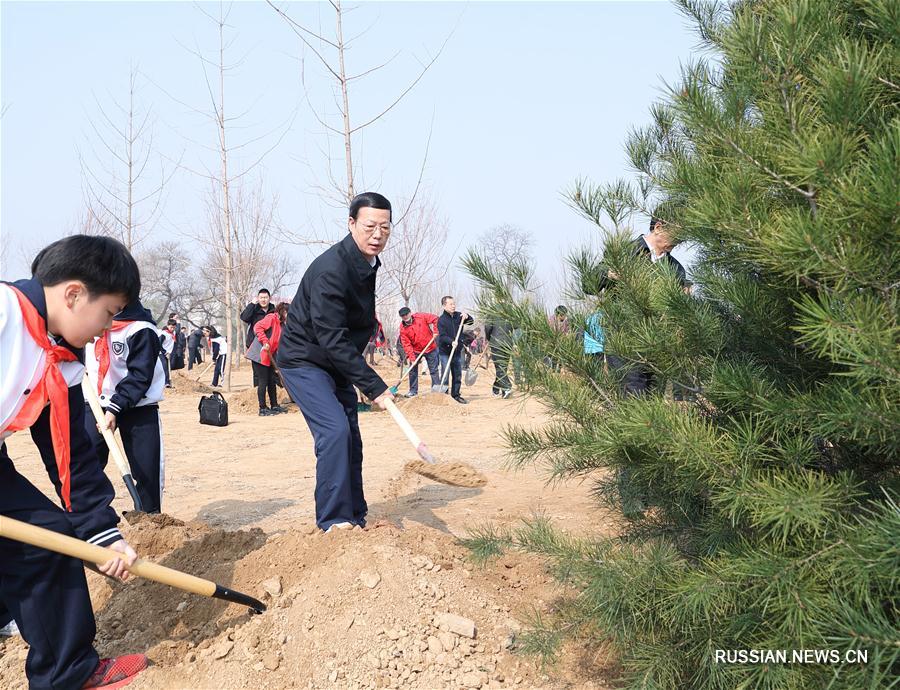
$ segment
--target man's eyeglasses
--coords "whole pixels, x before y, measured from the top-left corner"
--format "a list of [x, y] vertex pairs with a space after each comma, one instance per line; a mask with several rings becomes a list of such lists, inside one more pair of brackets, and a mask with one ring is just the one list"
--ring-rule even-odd
[[372, 235], [376, 229], [380, 229], [383, 235], [389, 235], [392, 229], [393, 225], [391, 222], [386, 224], [357, 224], [366, 235]]

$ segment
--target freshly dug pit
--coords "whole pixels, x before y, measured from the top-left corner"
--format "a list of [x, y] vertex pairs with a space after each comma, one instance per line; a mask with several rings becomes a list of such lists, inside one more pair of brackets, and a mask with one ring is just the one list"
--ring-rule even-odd
[[406, 470], [444, 484], [463, 487], [480, 487], [487, 484], [487, 478], [467, 463], [459, 462], [441, 462], [430, 464], [420, 460], [415, 460], [404, 465]]

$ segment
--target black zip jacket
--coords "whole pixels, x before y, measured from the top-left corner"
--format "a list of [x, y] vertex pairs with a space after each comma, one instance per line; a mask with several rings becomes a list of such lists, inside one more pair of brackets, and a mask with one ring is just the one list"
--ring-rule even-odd
[[485, 323], [485, 337], [487, 341], [497, 349], [504, 348], [509, 348], [512, 343], [512, 335], [513, 331], [512, 326], [507, 322], [499, 319]]
[[[438, 321], [438, 346], [440, 351], [445, 354], [449, 355], [452, 349], [454, 341], [459, 330], [462, 318], [462, 314], [457, 311], [450, 315], [446, 311], [442, 311]], [[461, 333], [460, 338], [460, 342], [454, 355], [455, 357], [462, 352], [463, 337]], [[474, 324], [474, 319], [469, 315], [465, 322], [465, 326]]]
[[116, 386], [115, 393], [111, 396], [107, 409], [117, 415], [136, 406], [144, 398], [152, 383], [159, 355], [162, 351], [152, 314], [138, 301], [128, 305], [114, 319], [121, 321], [145, 321], [154, 327], [140, 329], [127, 339], [128, 354], [126, 360], [128, 373]]
[[249, 348], [255, 339], [255, 335], [253, 329], [255, 325], [267, 315], [275, 311], [275, 306], [270, 302], [267, 308], [263, 309], [258, 303], [249, 303], [241, 313], [239, 318], [243, 322], [248, 324], [245, 347]]
[[349, 232], [344, 239], [331, 247], [313, 261], [305, 273], [290, 308], [277, 351], [277, 366], [288, 368], [315, 366], [327, 371], [340, 386], [352, 383], [371, 399], [375, 399], [389, 387], [366, 363], [362, 354], [376, 327], [375, 308], [375, 282], [380, 259], [373, 268], [359, 250]]
[[[582, 281], [582, 290], [589, 295], [598, 295], [602, 289], [610, 287], [615, 281], [608, 276], [608, 269], [597, 266], [592, 274], [583, 276]], [[680, 283], [684, 286], [686, 282], [686, 273], [684, 267], [669, 252], [659, 261], [666, 263], [673, 268]], [[633, 240], [634, 256], [645, 256], [650, 261], [652, 255], [643, 235]]]

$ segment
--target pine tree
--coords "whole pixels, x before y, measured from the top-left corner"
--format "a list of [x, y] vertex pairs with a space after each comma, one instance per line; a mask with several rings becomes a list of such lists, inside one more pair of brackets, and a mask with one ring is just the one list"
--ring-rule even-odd
[[[623, 396], [618, 374], [584, 353], [576, 331], [562, 336], [547, 323], [546, 306], [519, 297], [510, 284], [526, 287], [529, 269], [523, 264], [500, 276], [478, 251], [470, 251], [464, 265], [483, 287], [482, 312], [515, 324], [523, 334], [514, 347], [522, 368], [522, 388], [544, 403], [552, 419], [542, 429], [506, 427], [511, 464], [543, 463], [553, 477], [586, 476], [595, 482], [597, 501], [616, 510], [637, 498], [644, 509], [627, 512], [616, 539], [576, 539], [556, 531], [548, 518], [536, 518], [511, 531], [485, 526], [472, 534], [468, 544], [483, 558], [513, 546], [549, 555], [556, 575], [579, 592], [534, 626], [523, 647], [551, 656], [568, 635], [615, 646], [627, 688], [722, 690], [741, 688], [879, 688], [900, 686], [900, 522], [898, 460], [900, 445], [900, 236], [900, 4], [894, 0], [768, 0], [722, 3], [681, 0], [680, 7], [697, 27], [706, 55], [683, 69], [682, 77], [651, 110], [653, 124], [630, 135], [626, 147], [638, 178], [604, 185], [578, 180], [567, 195], [572, 208], [597, 224], [607, 237], [602, 258], [584, 250], [569, 259], [572, 284], [596, 293], [599, 270], [612, 269], [619, 279], [599, 296], [575, 293], [569, 321], [583, 329], [590, 314], [601, 311], [606, 351], [654, 374], [657, 384], [648, 396]], [[630, 219], [653, 212], [695, 249], [694, 292], [688, 295], [670, 272], [633, 255], [628, 240]], [[867, 664], [716, 664], [713, 650], [835, 650], [865, 650]]]

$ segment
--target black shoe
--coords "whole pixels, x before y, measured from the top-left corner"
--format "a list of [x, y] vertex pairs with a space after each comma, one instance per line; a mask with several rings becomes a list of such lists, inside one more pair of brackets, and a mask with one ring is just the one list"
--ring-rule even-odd
[[287, 413], [287, 409], [279, 405], [275, 405], [270, 408], [271, 414], [280, 414]]
[[268, 408], [261, 408], [259, 411], [259, 416], [271, 416], [278, 413]]
[[461, 404], [468, 404], [468, 401], [464, 399], [461, 395], [457, 395], [459, 396], [453, 396], [453, 399], [457, 402]]

